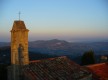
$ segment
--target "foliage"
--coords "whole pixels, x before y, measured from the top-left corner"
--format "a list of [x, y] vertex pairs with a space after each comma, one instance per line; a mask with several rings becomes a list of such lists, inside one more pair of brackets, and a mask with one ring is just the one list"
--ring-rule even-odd
[[85, 65], [94, 64], [95, 62], [94, 52], [91, 50], [90, 50], [86, 52], [85, 51], [81, 59], [82, 66], [83, 65]]

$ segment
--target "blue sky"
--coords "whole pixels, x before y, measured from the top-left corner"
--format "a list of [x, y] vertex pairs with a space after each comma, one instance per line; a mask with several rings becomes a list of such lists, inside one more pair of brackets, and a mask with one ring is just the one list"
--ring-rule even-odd
[[40, 40], [56, 39], [60, 39], [74, 42], [75, 41], [95, 41], [108, 40], [108, 1], [106, 0], [1, 0], [0, 5], [0, 14], [1, 12], [0, 19], [0, 41], [10, 41], [10, 33], [9, 31], [11, 30], [13, 23], [14, 20], [18, 20], [18, 12], [21, 11], [21, 20], [24, 20], [25, 23], [27, 28], [30, 30], [29, 35], [29, 41]]

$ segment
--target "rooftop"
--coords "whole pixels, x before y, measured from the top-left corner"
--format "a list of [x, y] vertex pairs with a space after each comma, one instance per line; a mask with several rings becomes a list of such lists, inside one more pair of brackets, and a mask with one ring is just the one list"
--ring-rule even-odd
[[90, 70], [95, 76], [93, 77], [97, 76], [98, 79], [99, 77], [99, 80], [108, 80], [108, 63], [99, 63], [101, 64], [96, 64], [87, 66]]
[[31, 61], [29, 65], [24, 66], [23, 71], [26, 77], [27, 77], [31, 80], [77, 80], [77, 79], [79, 80], [83, 78], [91, 76], [91, 73], [89, 72], [85, 69], [79, 65], [73, 62], [66, 57], [64, 55], [63, 57], [49, 58], [50, 59], [39, 60]]

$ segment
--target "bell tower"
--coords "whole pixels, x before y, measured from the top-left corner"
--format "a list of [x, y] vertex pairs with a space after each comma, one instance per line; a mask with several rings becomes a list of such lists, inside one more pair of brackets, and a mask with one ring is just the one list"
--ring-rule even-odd
[[[27, 29], [26, 28], [25, 23], [24, 25], [24, 21], [18, 20], [16, 21], [14, 21], [13, 26], [11, 32], [11, 64], [20, 65], [20, 64], [24, 65], [28, 65], [29, 63], [28, 48], [28, 34], [29, 30]], [[20, 47], [20, 52], [19, 50]]]

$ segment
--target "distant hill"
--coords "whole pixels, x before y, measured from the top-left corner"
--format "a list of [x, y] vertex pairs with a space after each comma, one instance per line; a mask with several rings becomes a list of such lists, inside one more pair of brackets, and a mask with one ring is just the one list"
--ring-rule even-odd
[[43, 53], [51, 54], [60, 55], [58, 56], [62, 55], [66, 55], [79, 56], [77, 55], [81, 56], [85, 51], [91, 50], [89, 49], [95, 50], [93, 51], [97, 54], [95, 55], [104, 55], [108, 54], [108, 42], [90, 42], [92, 43], [88, 42], [90, 43], [85, 42], [87, 43], [82, 42], [84, 43], [72, 42], [74, 43], [70, 42], [69, 42], [62, 40], [52, 39], [54, 40], [48, 40], [44, 41], [46, 40], [42, 40], [31, 42], [29, 42], [29, 50], [31, 51], [35, 51], [33, 52], [37, 51]]
[[[72, 60], [78, 63], [80, 63], [80, 59], [82, 55], [85, 51], [87, 51], [91, 49], [94, 51], [96, 59], [97, 59], [98, 62], [99, 60], [101, 55], [108, 55], [108, 42], [90, 42], [92, 43], [88, 42], [89, 43], [85, 42], [87, 43], [82, 42], [84, 43], [79, 42], [81, 43], [75, 42], [69, 42], [62, 40], [55, 39], [51, 40], [41, 40], [29, 42], [29, 50], [30, 60], [34, 60], [39, 59], [48, 58], [58, 56], [66, 56], [70, 58]], [[0, 42], [0, 63], [5, 62], [5, 63], [9, 63], [10, 61], [10, 47], [7, 45], [10, 45], [10, 43]], [[3, 47], [4, 46], [6, 47]]]
[[9, 46], [11, 44], [8, 42], [0, 42], [0, 47]]
[[[83, 43], [75, 42], [69, 42], [62, 40], [55, 39], [51, 40], [41, 40], [29, 42], [29, 51], [36, 52], [44, 53], [52, 55], [52, 54], [60, 56], [62, 55], [66, 55], [79, 56], [77, 55], [81, 56], [85, 51], [91, 50], [90, 49], [94, 50], [95, 54], [98, 55], [104, 55], [108, 54], [108, 42], [87, 42], [89, 43], [85, 42], [87, 43], [81, 42]], [[6, 42], [8, 43], [4, 42], [0, 42], [0, 47], [6, 46], [10, 46], [10, 43]]]
[[42, 40], [39, 41], [29, 42], [29, 50], [32, 51], [37, 51], [42, 53], [53, 54], [60, 55], [58, 54], [62, 55], [66, 55], [69, 54], [71, 50], [70, 51], [71, 47], [70, 43], [62, 40], [53, 39], [55, 40], [40, 41]]

